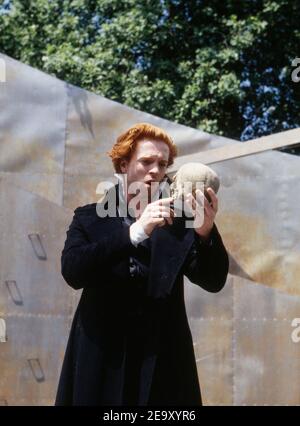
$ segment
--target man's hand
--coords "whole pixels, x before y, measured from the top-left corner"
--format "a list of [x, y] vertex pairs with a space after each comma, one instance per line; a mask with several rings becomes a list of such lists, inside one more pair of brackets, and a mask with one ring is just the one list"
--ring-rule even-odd
[[193, 211], [195, 223], [197, 223], [197, 219], [200, 223], [202, 222], [201, 226], [195, 228], [195, 232], [201, 237], [205, 240], [209, 237], [211, 231], [214, 223], [214, 220], [218, 210], [218, 199], [213, 189], [209, 187], [207, 190], [207, 192], [211, 200], [210, 203], [201, 190], [196, 190], [196, 198], [191, 194], [187, 194], [186, 201], [190, 209]]
[[141, 215], [137, 220], [142, 226], [146, 234], [150, 236], [153, 230], [157, 227], [163, 227], [167, 222], [170, 226], [173, 222], [174, 214], [174, 210], [170, 206], [170, 204], [173, 200], [172, 196], [168, 198], [164, 198], [148, 204]]

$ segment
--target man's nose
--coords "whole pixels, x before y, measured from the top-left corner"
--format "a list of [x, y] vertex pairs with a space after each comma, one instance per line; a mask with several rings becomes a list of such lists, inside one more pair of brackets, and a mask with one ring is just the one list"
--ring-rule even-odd
[[157, 165], [155, 165], [151, 168], [150, 173], [156, 174], [159, 174], [159, 166]]

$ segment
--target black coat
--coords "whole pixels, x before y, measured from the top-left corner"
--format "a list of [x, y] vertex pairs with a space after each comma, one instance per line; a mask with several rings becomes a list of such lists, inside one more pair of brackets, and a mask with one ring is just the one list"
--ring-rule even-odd
[[228, 271], [228, 256], [215, 224], [208, 244], [202, 242], [193, 229], [185, 228], [183, 218], [175, 218], [173, 225], [155, 229], [151, 235], [151, 263], [145, 304], [142, 312], [132, 315], [130, 307], [135, 296], [135, 289], [129, 273], [129, 258], [135, 249], [130, 240], [128, 227], [120, 217], [100, 218], [96, 212], [96, 203], [75, 209], [62, 254], [62, 274], [66, 282], [74, 289], [84, 289], [74, 317], [60, 378], [55, 405], [201, 405], [201, 398], [191, 334], [187, 319], [184, 301], [183, 274], [191, 281], [210, 292], [218, 292], [224, 287]]

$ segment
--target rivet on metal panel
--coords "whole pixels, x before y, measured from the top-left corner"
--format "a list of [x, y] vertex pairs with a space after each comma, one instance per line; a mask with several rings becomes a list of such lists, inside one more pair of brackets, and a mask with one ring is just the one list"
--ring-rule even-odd
[[16, 305], [23, 305], [23, 301], [21, 293], [17, 285], [16, 281], [12, 280], [6, 280], [5, 283], [9, 293], [13, 301]]
[[4, 319], [0, 318], [0, 341], [1, 343], [5, 343], [7, 341], [6, 328], [6, 323]]
[[38, 358], [32, 358], [34, 359], [29, 359], [27, 360], [31, 369], [32, 373], [34, 377], [37, 382], [41, 382], [45, 381], [45, 376], [42, 367]]
[[43, 247], [41, 239], [39, 234], [35, 233], [36, 234], [29, 234], [28, 236], [30, 240], [34, 251], [37, 257], [41, 260], [46, 260], [47, 258], [45, 251]]
[[0, 398], [0, 406], [8, 406], [8, 403], [6, 399], [2, 398]]

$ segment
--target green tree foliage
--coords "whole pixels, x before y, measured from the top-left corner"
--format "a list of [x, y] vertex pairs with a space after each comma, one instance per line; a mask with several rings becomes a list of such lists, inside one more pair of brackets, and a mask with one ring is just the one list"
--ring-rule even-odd
[[300, 3], [292, 0], [245, 0], [241, 2], [231, 0], [5, 0], [0, 15], [0, 50], [21, 61], [81, 87], [128, 105], [192, 127], [238, 139], [247, 139], [299, 126], [300, 85], [291, 81], [292, 60], [300, 54]]

